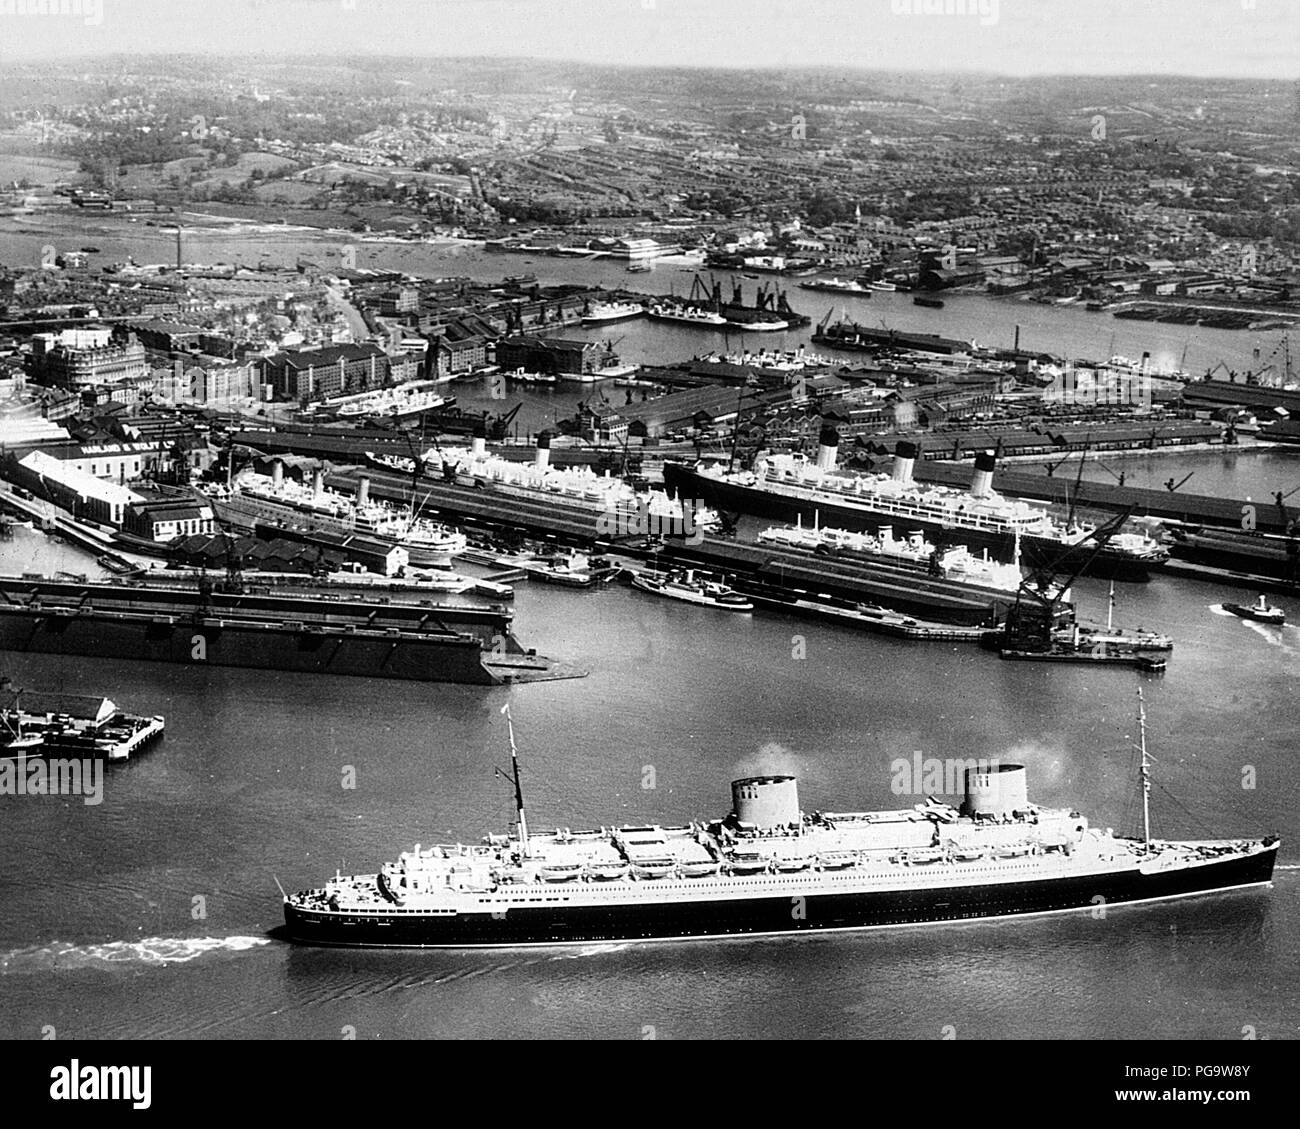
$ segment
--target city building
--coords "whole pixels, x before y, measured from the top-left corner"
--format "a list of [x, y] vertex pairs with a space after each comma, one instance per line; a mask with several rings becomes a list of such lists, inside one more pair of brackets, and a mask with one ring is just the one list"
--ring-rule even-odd
[[382, 386], [389, 378], [389, 359], [380, 347], [373, 345], [337, 345], [319, 349], [285, 351], [261, 360], [260, 381], [277, 400], [317, 400], [332, 395], [355, 393]]
[[604, 350], [598, 342], [560, 339], [543, 339], [529, 334], [499, 339], [495, 345], [495, 362], [502, 370], [511, 371], [522, 369], [528, 372], [563, 374], [593, 373], [599, 369]]
[[116, 337], [113, 330], [105, 327], [68, 329], [33, 335], [28, 371], [36, 383], [56, 387], [74, 389], [145, 377], [149, 370], [144, 346], [133, 333], [123, 339]]

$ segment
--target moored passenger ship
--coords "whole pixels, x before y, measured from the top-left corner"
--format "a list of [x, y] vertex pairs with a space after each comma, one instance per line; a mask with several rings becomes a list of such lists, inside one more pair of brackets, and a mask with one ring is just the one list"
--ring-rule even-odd
[[855, 472], [836, 468], [839, 435], [828, 426], [822, 432], [816, 461], [794, 454], [773, 454], [759, 458], [749, 472], [665, 462], [663, 472], [666, 487], [685, 496], [697, 497], [718, 510], [750, 513], [787, 520], [817, 520], [855, 531], [897, 524], [956, 539], [977, 551], [985, 548], [1008, 560], [1019, 543], [1027, 556], [1037, 556], [1063, 570], [1079, 564], [1085, 574], [1146, 581], [1152, 567], [1168, 560], [1169, 552], [1150, 536], [1135, 532], [1113, 533], [1100, 548], [1094, 539], [1097, 527], [1084, 522], [1059, 520], [1044, 504], [1004, 497], [991, 488], [996, 459], [990, 451], [976, 456], [970, 490], [917, 483], [912, 476], [918, 449], [909, 441], [898, 442], [891, 474]]
[[[804, 815], [799, 806], [796, 780], [789, 776], [752, 777], [732, 782], [732, 812], [723, 819], [676, 827], [640, 826], [533, 835], [527, 827], [512, 735], [518, 825], [514, 835], [488, 835], [481, 844], [416, 847], [373, 874], [334, 878], [321, 888], [284, 896], [284, 912], [290, 936], [305, 943], [360, 946], [465, 947], [715, 937], [854, 929], [1031, 914], [1186, 896], [1269, 883], [1278, 850], [1277, 838], [1184, 842], [1152, 840], [1146, 819], [1142, 838], [1126, 838], [1093, 828], [1076, 810], [1042, 808], [1028, 800], [1024, 765], [971, 761], [960, 810], [930, 798], [910, 809]], [[1143, 747], [1144, 813], [1148, 784]]]

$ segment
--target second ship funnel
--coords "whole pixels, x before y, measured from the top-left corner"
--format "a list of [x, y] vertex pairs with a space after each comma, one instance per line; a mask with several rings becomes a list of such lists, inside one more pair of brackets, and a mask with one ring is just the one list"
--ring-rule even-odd
[[799, 825], [801, 820], [796, 777], [780, 775], [745, 778], [732, 782], [733, 810], [735, 818], [741, 825], [766, 830]]

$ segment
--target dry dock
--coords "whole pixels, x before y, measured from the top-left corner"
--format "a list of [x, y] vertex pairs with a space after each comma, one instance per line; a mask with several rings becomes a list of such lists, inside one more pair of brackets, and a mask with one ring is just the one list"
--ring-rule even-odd
[[0, 649], [370, 677], [486, 685], [582, 676], [585, 672], [524, 649], [511, 633], [512, 615], [504, 607], [477, 608], [431, 603], [406, 603], [379, 596], [354, 597], [322, 590], [294, 595], [205, 591], [199, 586], [59, 582], [43, 578], [0, 578]]

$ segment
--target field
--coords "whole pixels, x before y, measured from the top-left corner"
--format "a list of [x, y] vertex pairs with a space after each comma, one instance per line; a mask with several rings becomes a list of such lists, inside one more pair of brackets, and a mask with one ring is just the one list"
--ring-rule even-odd
[[77, 163], [70, 160], [48, 156], [41, 154], [30, 138], [10, 133], [0, 133], [0, 187], [9, 187], [13, 182], [25, 179], [35, 185], [46, 186], [61, 182], [77, 182], [84, 179], [78, 171]]

